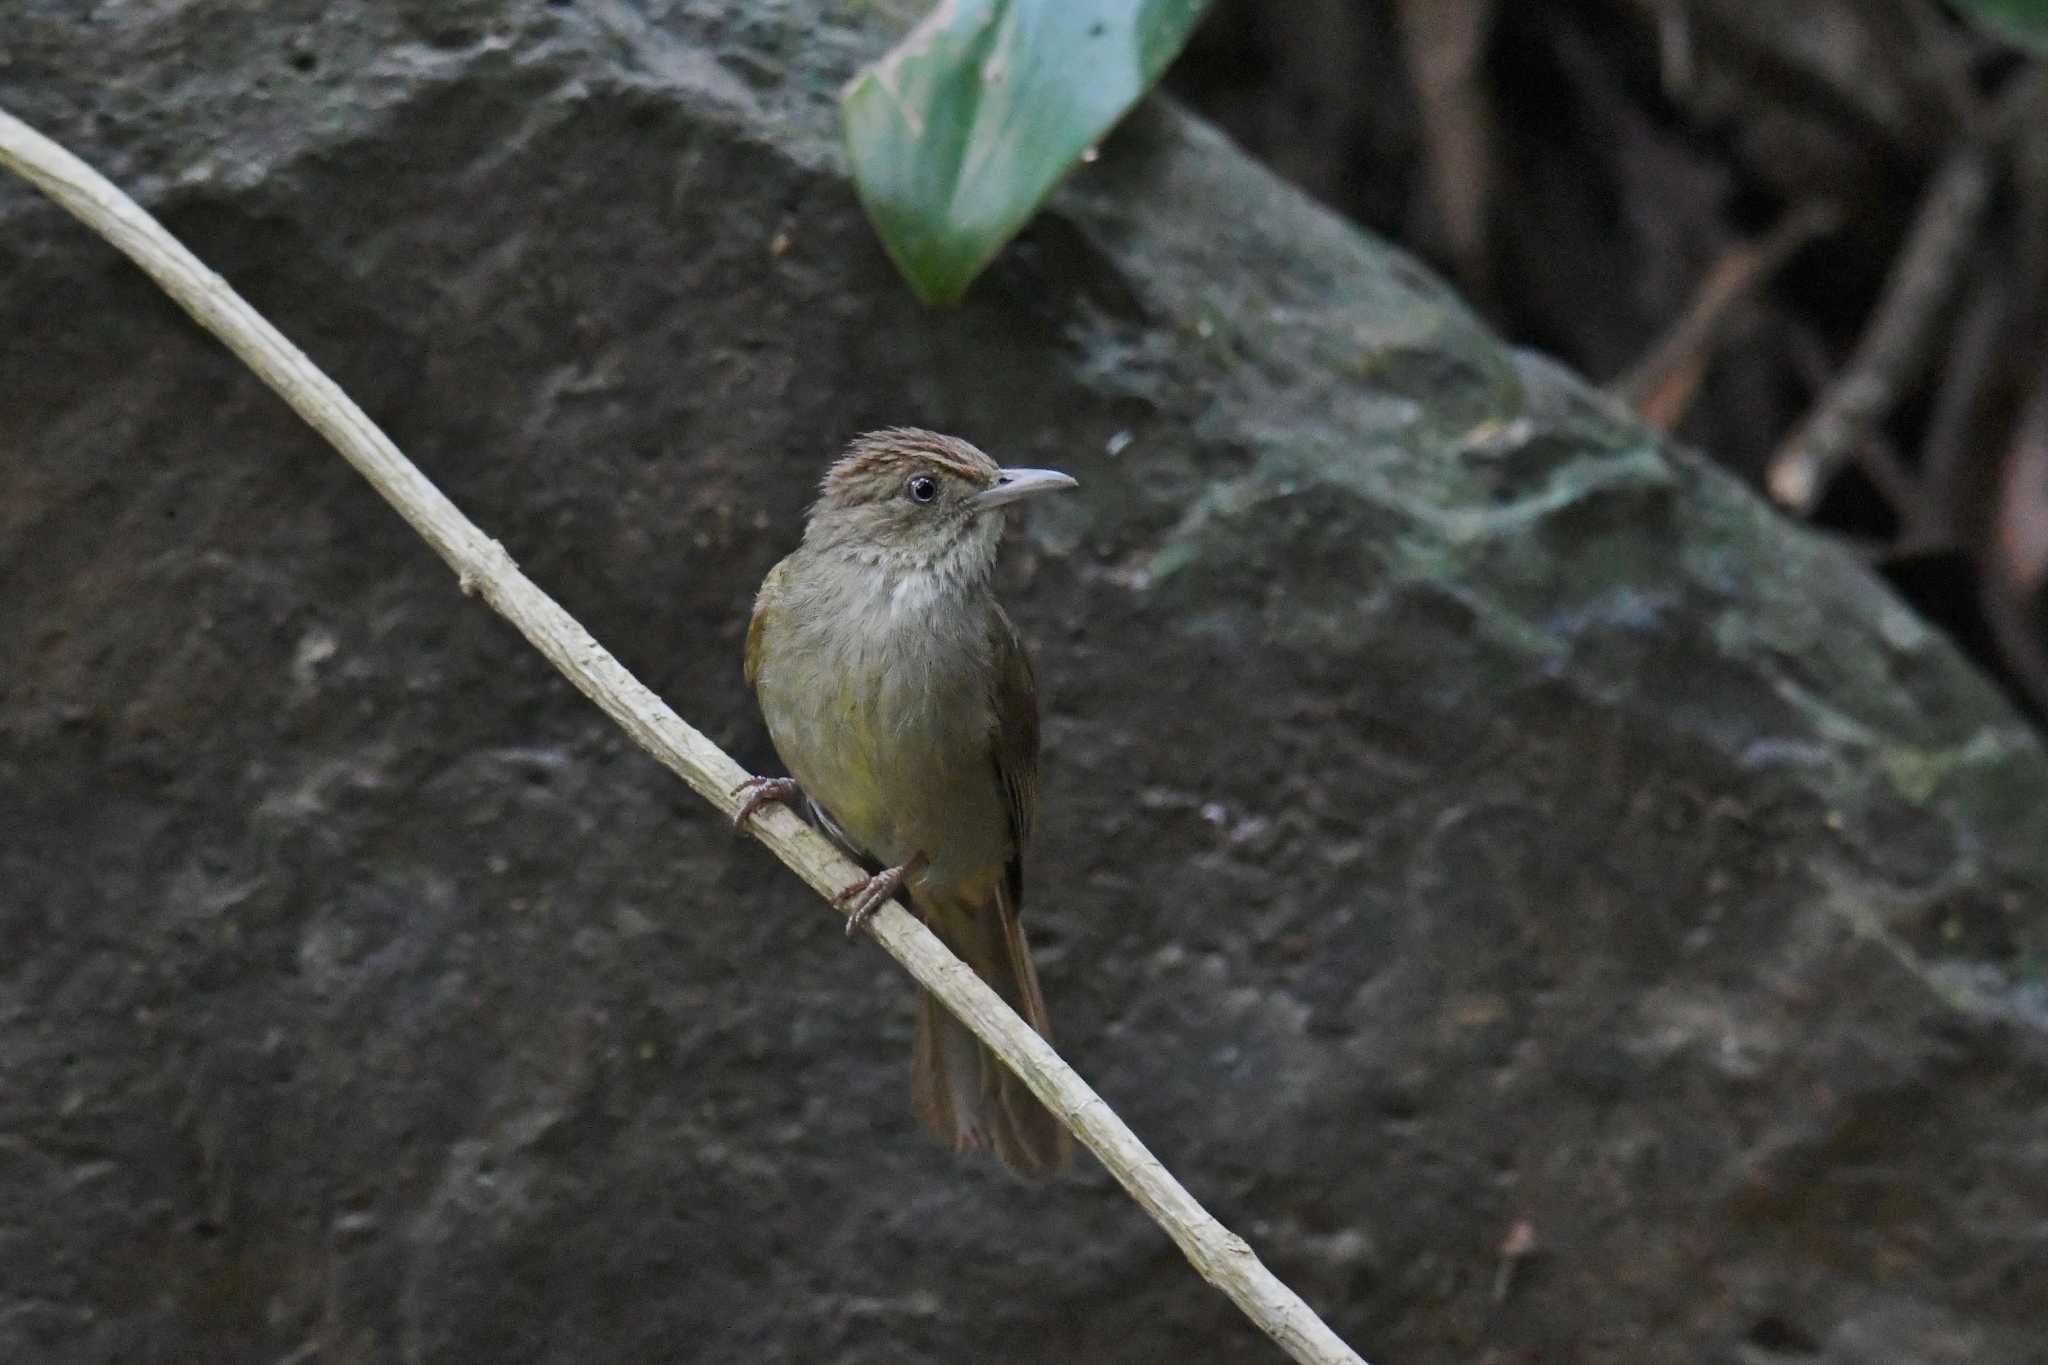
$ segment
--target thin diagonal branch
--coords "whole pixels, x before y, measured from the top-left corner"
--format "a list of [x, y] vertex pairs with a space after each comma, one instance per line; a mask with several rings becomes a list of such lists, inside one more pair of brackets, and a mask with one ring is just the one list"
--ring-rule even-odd
[[1841, 214], [1831, 203], [1815, 202], [1791, 210], [1761, 239], [1736, 245], [1707, 272], [1683, 314], [1632, 371], [1610, 386], [1647, 420], [1665, 431], [1674, 430], [1687, 412], [1735, 310], [1757, 295], [1801, 248], [1836, 228]]
[[2041, 90], [2044, 78], [2033, 72], [2014, 77], [1976, 129], [1965, 134], [1923, 193], [1912, 227], [1894, 262], [1872, 315], [1848, 364], [1772, 457], [1764, 479], [1773, 499], [1790, 511], [1807, 515], [1818, 504], [1831, 479], [1854, 454], [1862, 441], [1884, 421], [1927, 364], [1971, 248], [1977, 240], [2000, 174], [2006, 143], [2019, 130]]
[[1992, 153], [1983, 144], [1969, 142], [1951, 156], [1922, 198], [1913, 229], [1895, 261], [1874, 314], [1846, 368], [1772, 457], [1765, 479], [1770, 492], [1780, 504], [1799, 514], [1812, 512], [1832, 478], [1853, 455], [1859, 443], [1886, 418], [1928, 359], [1937, 329], [1990, 200], [1995, 174]]
[[[202, 326], [219, 338], [342, 454], [455, 571], [465, 594], [480, 594], [590, 699], [699, 794], [730, 816], [746, 771], [639, 682], [572, 617], [521, 573], [505, 549], [469, 521], [322, 371], [131, 199], [62, 147], [0, 110], [0, 163], [26, 179], [130, 257]], [[889, 953], [982, 1039], [1095, 1154], [1202, 1274], [1296, 1360], [1311, 1365], [1365, 1365], [1297, 1295], [1267, 1270], [1246, 1243], [1210, 1216], [1049, 1044], [894, 900], [871, 921], [874, 936]], [[767, 847], [824, 897], [865, 875], [794, 814], [780, 806], [765, 808], [752, 825]]]

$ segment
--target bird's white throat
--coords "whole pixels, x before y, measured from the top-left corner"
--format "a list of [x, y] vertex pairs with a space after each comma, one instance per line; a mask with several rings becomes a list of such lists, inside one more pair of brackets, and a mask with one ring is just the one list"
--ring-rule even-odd
[[947, 576], [932, 568], [915, 568], [899, 572], [889, 594], [889, 608], [893, 616], [925, 615], [951, 585]]

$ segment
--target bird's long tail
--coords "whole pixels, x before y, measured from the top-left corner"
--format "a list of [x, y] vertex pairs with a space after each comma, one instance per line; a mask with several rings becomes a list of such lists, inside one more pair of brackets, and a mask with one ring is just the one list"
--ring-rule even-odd
[[[989, 1148], [1013, 1171], [1027, 1179], [1043, 1179], [1065, 1166], [1071, 1158], [1071, 1136], [1018, 1078], [932, 995], [924, 994], [911, 1071], [914, 1109], [933, 1132], [958, 1150]], [[930, 929], [1042, 1035], [1050, 1038], [1047, 1010], [1021, 923], [1010, 904], [1007, 884], [982, 900], [912, 893], [916, 907]]]

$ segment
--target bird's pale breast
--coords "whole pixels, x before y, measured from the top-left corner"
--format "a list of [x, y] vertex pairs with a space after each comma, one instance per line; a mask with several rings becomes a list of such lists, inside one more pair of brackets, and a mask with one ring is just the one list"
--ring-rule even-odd
[[799, 564], [790, 564], [782, 586], [802, 609], [777, 611], [763, 623], [757, 694], [776, 750], [793, 777], [851, 840], [884, 864], [895, 865], [922, 851], [933, 860], [924, 882], [937, 887], [973, 884], [997, 875], [1013, 852], [1010, 820], [993, 756], [994, 728], [989, 689], [988, 603], [944, 601], [951, 587], [882, 576], [837, 574], [807, 582]]

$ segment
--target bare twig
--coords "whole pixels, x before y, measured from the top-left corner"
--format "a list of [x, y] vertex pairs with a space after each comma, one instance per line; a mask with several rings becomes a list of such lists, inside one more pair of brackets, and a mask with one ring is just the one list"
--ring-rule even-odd
[[[738, 806], [733, 792], [749, 774], [639, 682], [567, 613], [520, 572], [503, 547], [476, 527], [415, 467], [348, 397], [291, 343], [127, 196], [70, 153], [4, 112], [0, 112], [0, 163], [24, 177], [131, 258], [206, 329], [218, 337], [342, 454], [455, 571], [465, 594], [480, 594], [589, 698], [692, 789], [730, 816]], [[1197, 1268], [1298, 1362], [1364, 1364], [1299, 1297], [1266, 1269], [1244, 1241], [1212, 1218], [1051, 1046], [917, 921], [892, 900], [872, 922], [874, 936], [891, 955], [977, 1034], [1094, 1153]], [[766, 845], [816, 891], [827, 897], [865, 874], [792, 812], [776, 805], [756, 817], [753, 826]]]
[[1975, 277], [1950, 339], [1943, 348], [1941, 372], [1921, 442], [1918, 463], [1924, 495], [1917, 524], [1902, 528], [1902, 551], [1915, 551], [1976, 542], [1981, 516], [1978, 507], [1989, 495], [1986, 454], [1993, 444], [1984, 433], [2002, 417], [1995, 379], [2008, 360], [2015, 319], [2012, 281], [2006, 276], [2004, 244], [1996, 233], [1979, 250]]
[[[1888, 538], [1854, 536], [1837, 528], [1835, 534], [1869, 563], [1880, 564], [1950, 547], [1930, 520], [1933, 499], [1922, 476], [1906, 460], [1881, 430], [1873, 432], [1856, 446], [1852, 457], [1896, 519], [1896, 528]], [[1788, 355], [1794, 370], [1809, 392], [1818, 393], [1826, 388], [1833, 368], [1820, 340], [1803, 327], [1795, 327], [1787, 333]]]
[[1489, 218], [1495, 181], [1493, 116], [1486, 83], [1480, 70], [1497, 0], [1403, 0], [1396, 6], [1407, 63], [1422, 111], [1421, 127], [1426, 150], [1426, 171], [1459, 280], [1470, 293], [1484, 296], [1492, 293]]
[[1832, 204], [1812, 203], [1786, 213], [1763, 238], [1732, 247], [1708, 271], [1681, 317], [1633, 370], [1613, 386], [1623, 398], [1649, 422], [1667, 431], [1676, 427], [1688, 409], [1736, 306], [1754, 297], [1801, 247], [1834, 229], [1840, 216]]
[[1996, 513], [1995, 536], [1982, 578], [1984, 610], [2007, 664], [2037, 708], [2048, 715], [2048, 641], [2044, 639], [2038, 607], [2043, 586], [2048, 583], [2048, 378], [2037, 387], [2020, 422], [2005, 464]]
[[2024, 598], [2038, 593], [2048, 581], [2048, 379], [2044, 379], [2037, 387], [2017, 429], [2006, 461], [1999, 500], [1994, 544], [1998, 576]]
[[2034, 76], [2017, 78], [1980, 129], [1967, 134], [1938, 172], [1923, 196], [1911, 230], [1893, 265], [1873, 314], [1848, 365], [1773, 456], [1765, 478], [1772, 496], [1785, 507], [1805, 515], [1818, 503], [1831, 478], [1854, 453], [1863, 439], [1891, 412], [1907, 385], [1920, 373], [1982, 223], [1996, 177], [1999, 150], [2035, 96]]
[[[2042, 365], [2048, 358], [2048, 200], [2048, 80], [2037, 77], [2011, 161], [2012, 227], [1998, 284], [2011, 293], [2001, 314], [2006, 323], [1990, 346], [2017, 389], [2020, 407], [2000, 459], [1979, 459], [1972, 468], [1990, 467], [1982, 534], [1972, 540], [1981, 568], [1984, 610], [2005, 661], [2041, 713], [2048, 715], [2048, 532], [2048, 381]], [[1991, 441], [1973, 443], [1981, 453]]]
[[1773, 457], [1765, 478], [1771, 494], [1783, 505], [1802, 514], [1809, 512], [1864, 437], [1886, 417], [1924, 363], [1934, 333], [1981, 223], [1993, 180], [1992, 157], [1986, 147], [1973, 140], [1950, 157], [1924, 195], [1908, 240], [1896, 259], [1872, 317], [1849, 364]]

